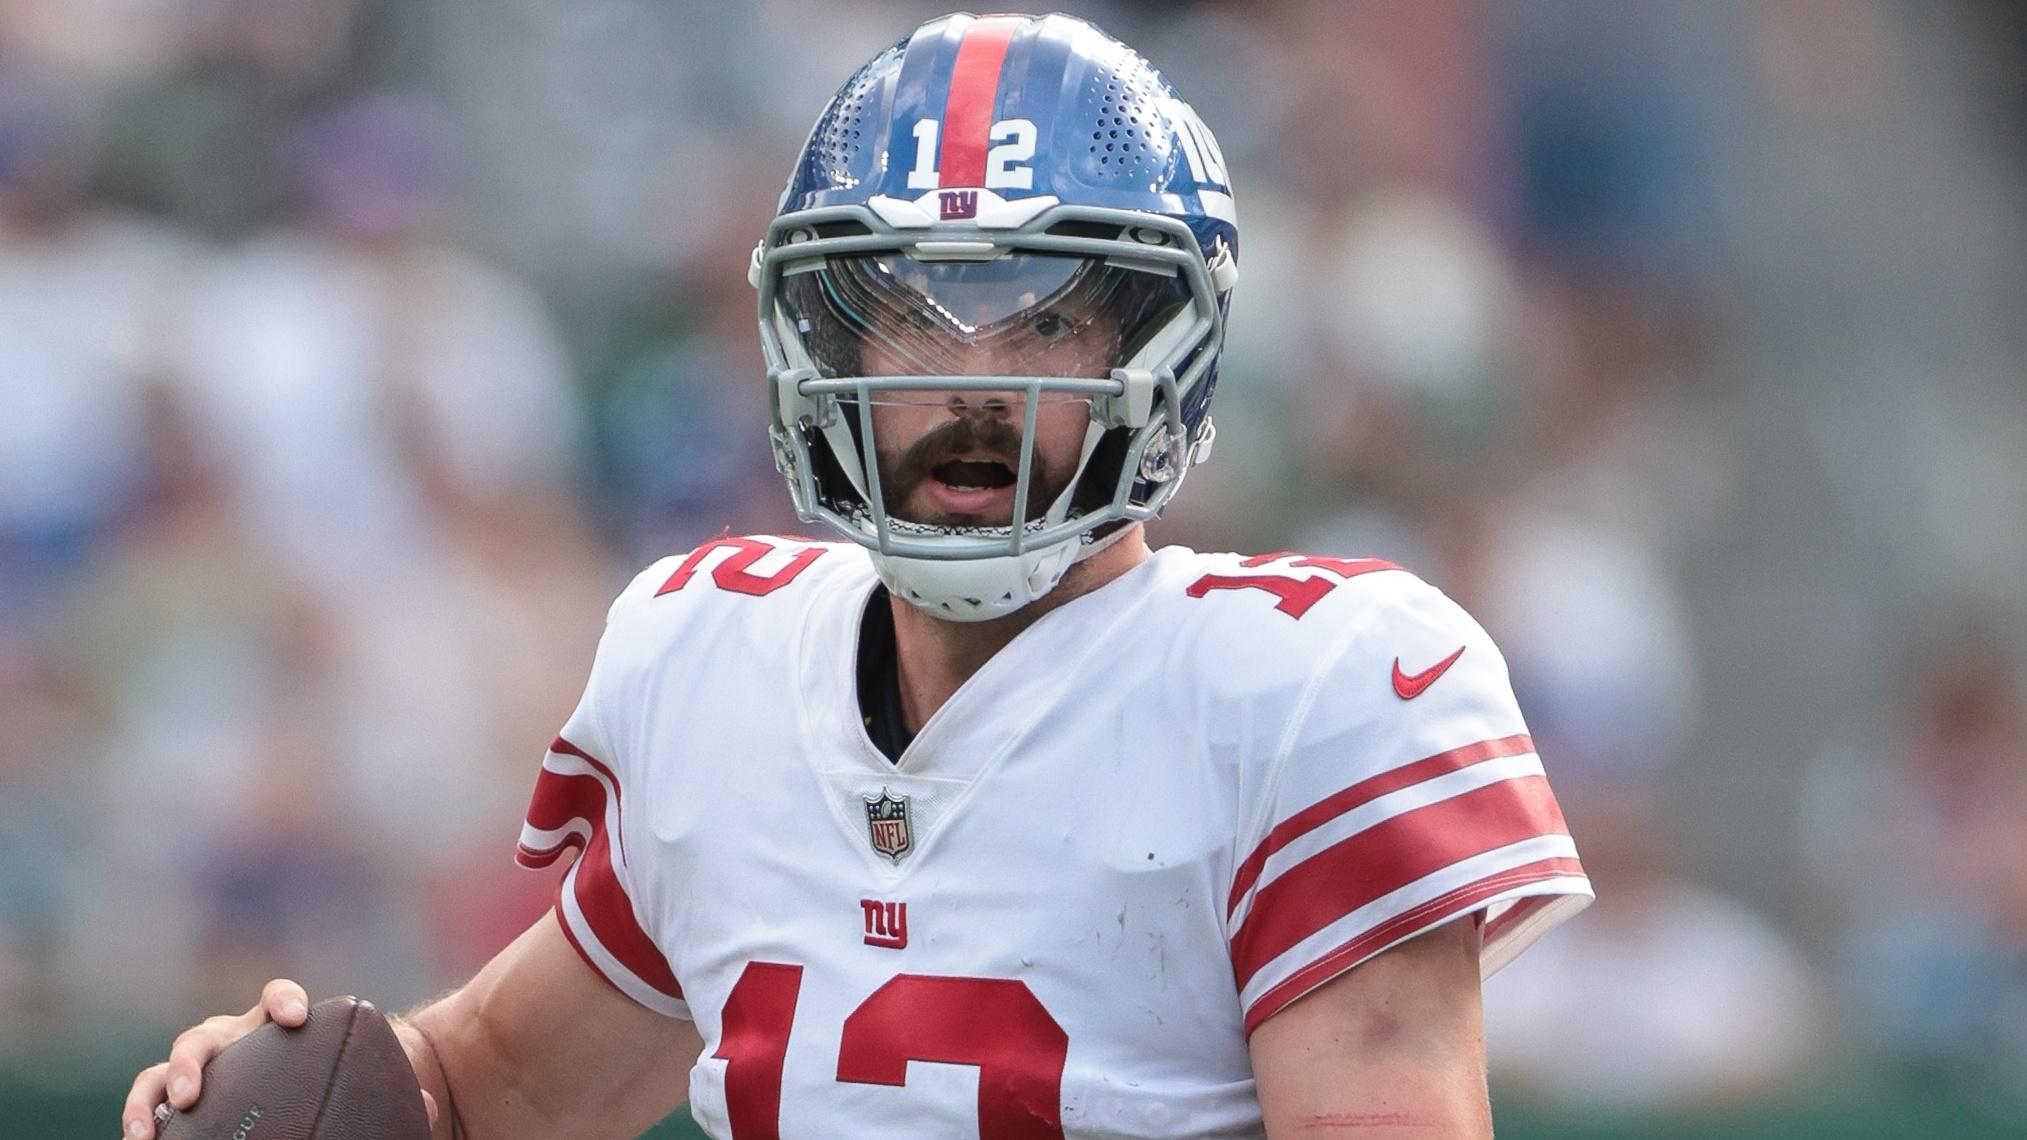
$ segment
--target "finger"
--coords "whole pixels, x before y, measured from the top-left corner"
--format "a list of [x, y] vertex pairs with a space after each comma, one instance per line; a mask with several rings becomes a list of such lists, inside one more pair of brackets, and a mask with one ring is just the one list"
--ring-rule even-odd
[[188, 1109], [200, 1092], [202, 1067], [216, 1054], [245, 1031], [239, 1018], [213, 1017], [179, 1035], [172, 1046], [167, 1064], [167, 1101], [178, 1110]]
[[439, 1111], [435, 1099], [431, 1093], [426, 1089], [421, 1092], [430, 1128], [434, 1129], [439, 1117]]
[[287, 979], [274, 979], [264, 987], [261, 1000], [256, 1010], [263, 1011], [266, 1017], [292, 1029], [306, 1022], [309, 1006], [306, 992], [298, 983]]
[[122, 1109], [123, 1136], [131, 1140], [152, 1140], [154, 1133], [153, 1113], [156, 1105], [162, 1103], [166, 1094], [168, 1062], [161, 1062], [142, 1070], [135, 1080]]

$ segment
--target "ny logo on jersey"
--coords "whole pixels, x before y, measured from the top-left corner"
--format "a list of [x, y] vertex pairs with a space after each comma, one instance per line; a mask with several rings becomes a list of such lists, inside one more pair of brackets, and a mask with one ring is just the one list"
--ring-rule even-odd
[[907, 947], [907, 904], [869, 899], [861, 899], [864, 922], [864, 943], [869, 945], [887, 948], [900, 949]]
[[862, 797], [866, 805], [870, 841], [875, 852], [898, 864], [902, 856], [912, 849], [912, 833], [909, 811], [909, 797], [905, 795], [895, 796], [884, 786], [879, 797]]

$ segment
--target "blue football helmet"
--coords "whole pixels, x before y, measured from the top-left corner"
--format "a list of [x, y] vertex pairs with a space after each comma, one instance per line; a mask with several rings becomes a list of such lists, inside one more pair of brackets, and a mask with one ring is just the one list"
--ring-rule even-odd
[[[860, 68], [831, 99], [807, 139], [751, 270], [771, 388], [773, 451], [803, 521], [822, 522], [866, 547], [894, 595], [947, 620], [978, 621], [1008, 614], [1049, 592], [1073, 563], [1102, 549], [1132, 523], [1158, 517], [1191, 465], [1207, 457], [1214, 434], [1209, 412], [1237, 264], [1237, 222], [1228, 174], [1213, 135], [1158, 71], [1127, 46], [1075, 16], [952, 15], [931, 21]], [[1013, 487], [1010, 524], [971, 525], [900, 518], [883, 482], [874, 406], [913, 397], [996, 406], [1022, 426], [992, 484]], [[1046, 472], [1034, 452], [1038, 408], [1061, 399], [1087, 403], [1090, 415], [1074, 470]], [[979, 360], [1002, 362], [981, 376]]]

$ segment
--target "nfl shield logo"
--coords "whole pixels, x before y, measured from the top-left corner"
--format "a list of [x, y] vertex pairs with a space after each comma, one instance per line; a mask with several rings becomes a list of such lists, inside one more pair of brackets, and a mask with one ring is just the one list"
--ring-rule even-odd
[[862, 797], [866, 805], [871, 845], [876, 852], [896, 863], [912, 848], [912, 835], [909, 812], [909, 799], [907, 795], [895, 796], [884, 786], [879, 797]]

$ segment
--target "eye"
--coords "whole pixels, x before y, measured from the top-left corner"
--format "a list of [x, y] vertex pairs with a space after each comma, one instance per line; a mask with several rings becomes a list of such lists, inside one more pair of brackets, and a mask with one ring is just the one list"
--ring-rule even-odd
[[1052, 313], [1039, 314], [1034, 320], [1033, 327], [1035, 332], [1042, 337], [1051, 341], [1057, 340], [1068, 334], [1071, 330], [1069, 323], [1059, 315]]

